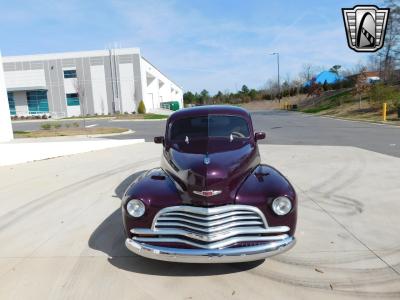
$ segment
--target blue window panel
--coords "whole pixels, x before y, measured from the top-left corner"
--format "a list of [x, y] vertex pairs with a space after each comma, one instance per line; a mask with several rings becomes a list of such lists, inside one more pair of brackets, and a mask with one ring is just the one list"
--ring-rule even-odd
[[64, 78], [77, 78], [77, 75], [76, 70], [66, 70], [62, 71], [64, 72]]
[[14, 94], [11, 92], [9, 92], [7, 93], [9, 106], [11, 116], [12, 115], [16, 115], [16, 110], [15, 105]]
[[80, 104], [79, 97], [77, 93], [69, 93], [71, 94], [66, 94], [67, 104], [67, 106], [79, 106]]
[[32, 114], [40, 114], [49, 112], [49, 109], [47, 95], [47, 91], [45, 90], [36, 90], [32, 91], [28, 91], [27, 94], [27, 98], [29, 113]]

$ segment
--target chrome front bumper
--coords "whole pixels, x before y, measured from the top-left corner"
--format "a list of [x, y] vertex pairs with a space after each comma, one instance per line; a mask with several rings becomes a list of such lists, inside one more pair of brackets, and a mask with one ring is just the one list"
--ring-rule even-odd
[[177, 248], [161, 247], [135, 241], [131, 239], [127, 238], [125, 243], [127, 248], [138, 255], [148, 258], [153, 259], [173, 262], [192, 263], [235, 263], [253, 261], [259, 260], [282, 253], [293, 247], [296, 241], [294, 237], [288, 237], [282, 240], [269, 242], [262, 245], [231, 248], [217, 249], [193, 249]]

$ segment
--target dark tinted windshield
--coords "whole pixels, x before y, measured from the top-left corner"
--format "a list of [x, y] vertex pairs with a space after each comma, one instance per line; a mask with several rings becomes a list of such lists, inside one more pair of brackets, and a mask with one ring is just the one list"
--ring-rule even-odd
[[172, 125], [170, 132], [170, 136], [171, 140], [184, 140], [186, 137], [191, 138], [223, 137], [230, 138], [248, 138], [250, 135], [249, 128], [246, 120], [237, 116], [215, 115], [211, 115], [207, 116], [203, 116], [176, 120]]

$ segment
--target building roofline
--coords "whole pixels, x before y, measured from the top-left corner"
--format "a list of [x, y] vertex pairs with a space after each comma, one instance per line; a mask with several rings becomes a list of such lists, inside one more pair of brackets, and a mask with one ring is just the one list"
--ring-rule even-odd
[[169, 76], [168, 76], [164, 73], [161, 71], [148, 60], [143, 56], [140, 57], [147, 62], [149, 64], [161, 74], [165, 77], [171, 82], [178, 87], [178, 88], [182, 90], [183, 93], [183, 87], [182, 87], [175, 82], [176, 81], [171, 80]]
[[[32, 61], [36, 61], [56, 59], [63, 59], [83, 57], [94, 57], [109, 56], [109, 49], [105, 49], [103, 50], [82, 51], [68, 52], [53, 53], [43, 54], [25, 55], [11, 56], [3, 56], [3, 63], [12, 62]], [[140, 54], [140, 48], [112, 48], [113, 54], [123, 55], [124, 54]]]

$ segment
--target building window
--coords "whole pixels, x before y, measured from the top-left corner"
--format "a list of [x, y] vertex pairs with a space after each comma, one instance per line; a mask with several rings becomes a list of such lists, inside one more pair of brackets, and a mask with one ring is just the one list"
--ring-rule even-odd
[[27, 98], [29, 113], [32, 114], [41, 114], [49, 112], [48, 100], [47, 97], [47, 91], [45, 90], [35, 90], [33, 91], [27, 91]]
[[77, 75], [76, 70], [66, 70], [62, 71], [64, 72], [64, 78], [77, 78]]
[[11, 116], [12, 115], [16, 115], [16, 110], [15, 105], [14, 94], [11, 92], [7, 92], [8, 98], [9, 108]]
[[68, 93], [67, 95], [66, 93], [67, 105], [68, 106], [79, 106], [80, 104], [79, 97], [77, 93]]

